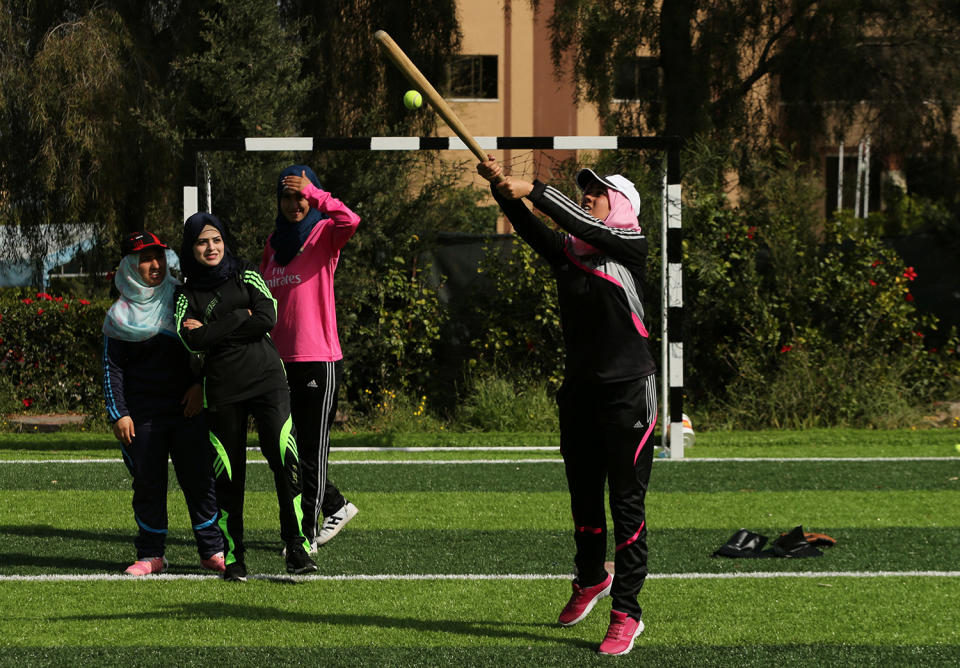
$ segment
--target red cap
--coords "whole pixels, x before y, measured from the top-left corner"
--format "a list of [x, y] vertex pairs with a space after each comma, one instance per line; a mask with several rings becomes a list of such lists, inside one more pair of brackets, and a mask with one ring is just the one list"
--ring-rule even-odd
[[124, 237], [121, 243], [121, 252], [123, 256], [133, 253], [142, 251], [151, 247], [169, 248], [155, 234], [144, 231], [140, 231], [131, 233]]

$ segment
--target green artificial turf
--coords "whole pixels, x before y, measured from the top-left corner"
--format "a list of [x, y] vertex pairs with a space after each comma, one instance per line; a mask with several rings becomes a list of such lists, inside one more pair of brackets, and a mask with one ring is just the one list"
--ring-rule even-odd
[[657, 667], [724, 668], [731, 666], [758, 666], [797, 665], [800, 656], [804, 665], [827, 666], [909, 666], [919, 668], [938, 668], [957, 665], [958, 645], [918, 646], [914, 645], [880, 646], [845, 644], [840, 645], [802, 644], [766, 645], [647, 647], [642, 636], [630, 656], [614, 659], [597, 655], [591, 642], [558, 642], [552, 645], [461, 647], [255, 647], [228, 646], [183, 648], [158, 646], [53, 648], [0, 648], [0, 663], [7, 665], [28, 665], [32, 668], [68, 666], [169, 666], [206, 668], [214, 664], [245, 667], [317, 665], [351, 668], [463, 666], [480, 667], [523, 666], [609, 666], [611, 662]]
[[[571, 529], [539, 530], [490, 529], [486, 530], [444, 529], [394, 530], [364, 528], [360, 519], [317, 556], [321, 575], [373, 575], [414, 573], [567, 575], [572, 572], [573, 534]], [[798, 559], [729, 559], [710, 556], [733, 534], [735, 528], [660, 529], [649, 532], [650, 569], [653, 574], [698, 573], [724, 574], [762, 572], [786, 573], [799, 572], [927, 571], [960, 570], [954, 556], [960, 552], [960, 532], [955, 528], [895, 528], [873, 529], [831, 526], [804, 526], [835, 538], [837, 546], [822, 549], [823, 556]], [[133, 542], [135, 531], [131, 521], [130, 526], [96, 529], [52, 527], [48, 525], [0, 525], [0, 575], [41, 575], [52, 572], [85, 575], [120, 573], [134, 557]], [[283, 561], [278, 554], [282, 544], [275, 528], [247, 530], [247, 563], [252, 573], [283, 574]], [[192, 537], [182, 524], [168, 537], [167, 556], [172, 574], [202, 574]], [[791, 526], [749, 526], [751, 530], [774, 540]], [[614, 555], [612, 537], [607, 552]]]
[[[960, 490], [960, 457], [953, 461], [842, 461], [788, 462], [770, 461], [700, 462], [694, 460], [679, 462], [657, 461], [652, 471], [650, 486], [655, 492], [748, 492], [802, 490], [864, 491], [873, 490]], [[411, 464], [371, 464], [333, 463], [329, 473], [341, 488], [352, 492], [459, 491], [470, 492], [565, 491], [566, 483], [561, 462], [440, 464], [425, 461]], [[0, 489], [129, 489], [131, 481], [127, 468], [119, 461], [78, 465], [74, 463], [0, 464]], [[261, 463], [248, 465], [247, 490], [268, 491], [274, 486], [269, 466]], [[171, 465], [168, 479], [175, 485], [176, 478]]]
[[[610, 603], [604, 600], [582, 624], [564, 630], [553, 622], [565, 599], [567, 586], [563, 581], [308, 581], [297, 583], [256, 579], [239, 585], [211, 579], [202, 581], [74, 582], [6, 582], [0, 591], [7, 611], [0, 623], [4, 648], [77, 647], [105, 653], [146, 645], [164, 654], [167, 647], [177, 653], [193, 647], [210, 649], [247, 647], [270, 651], [303, 647], [335, 653], [354, 649], [355, 658], [384, 656], [383, 651], [407, 650], [401, 656], [441, 657], [440, 650], [450, 650], [465, 658], [496, 649], [502, 660], [526, 649], [543, 647], [561, 664], [572, 665], [589, 660], [604, 631]], [[678, 650], [700, 648], [709, 657], [714, 648], [726, 648], [720, 655], [736, 656], [736, 648], [771, 648], [800, 645], [812, 648], [801, 664], [816, 665], [818, 656], [840, 657], [848, 645], [855, 656], [891, 648], [940, 647], [946, 655], [960, 644], [960, 609], [944, 607], [944, 578], [888, 577], [880, 578], [649, 581], [641, 595], [647, 628], [631, 661], [643, 663], [645, 651], [664, 657]], [[924, 623], [895, 623], [905, 610]]]
[[[683, 493], [659, 493], [653, 489], [647, 497], [647, 510], [652, 528], [682, 528], [762, 526], [790, 527], [800, 524], [813, 526], [904, 527], [960, 527], [960, 510], [956, 492], [947, 490], [917, 491], [897, 490], [820, 492], [816, 491]], [[346, 489], [349, 498], [364, 511], [363, 526], [379, 529], [428, 529], [442, 527], [483, 530], [493, 528], [532, 529], [565, 529], [570, 524], [567, 492], [459, 492], [351, 493]], [[0, 524], [48, 524], [86, 528], [117, 526], [117, 521], [129, 521], [130, 493], [122, 491], [32, 491], [14, 490], [3, 493], [5, 502], [0, 509]], [[276, 496], [269, 492], [253, 492], [246, 494], [246, 525], [252, 529], [276, 526]], [[182, 504], [182, 498], [172, 497], [172, 504]]]
[[[343, 463], [361, 460], [558, 458], [557, 452], [512, 453], [480, 450], [467, 453], [335, 452], [329, 474], [361, 512], [317, 557], [319, 575], [288, 578], [279, 551], [277, 508], [268, 466], [250, 464], [245, 515], [250, 583], [226, 583], [200, 569], [182, 496], [171, 473], [168, 573], [190, 579], [128, 578], [71, 582], [62, 576], [117, 576], [133, 557], [134, 524], [129, 475], [121, 462], [77, 464], [0, 463], [0, 665], [259, 665], [416, 666], [609, 665], [611, 660], [594, 654], [606, 627], [610, 601], [602, 601], [584, 622], [567, 630], [555, 625], [556, 616], [569, 593], [573, 544], [568, 495], [560, 463], [454, 464]], [[914, 575], [915, 571], [957, 572], [960, 549], [959, 458], [942, 461], [688, 461], [655, 463], [647, 502], [651, 575], [640, 595], [647, 629], [632, 653], [617, 663], [659, 666], [880, 665], [960, 666], [960, 576]], [[739, 457], [753, 449], [769, 454], [785, 448], [795, 456], [824, 456], [827, 452], [944, 453], [957, 432], [899, 432], [837, 432], [834, 446], [823, 445], [824, 435], [740, 433], [739, 442], [702, 434], [688, 454]], [[802, 559], [729, 559], [710, 556], [741, 526], [773, 539], [797, 525], [832, 536], [838, 543], [820, 556]], [[0, 458], [119, 457], [113, 437], [55, 441], [52, 435], [29, 434], [10, 441], [0, 434]], [[48, 437], [55, 448], [24, 447], [25, 438]], [[429, 578], [430, 574], [489, 577], [485, 580]], [[492, 447], [508, 446], [511, 436], [497, 434]], [[410, 577], [427, 579], [363, 580], [360, 576]], [[416, 435], [403, 448], [427, 442]], [[504, 580], [505, 573], [531, 578]]]
[[[695, 446], [685, 450], [686, 457], [879, 457], [960, 456], [960, 430], [954, 428], [885, 430], [837, 429], [730, 431], [697, 432]], [[559, 435], [554, 432], [517, 433], [507, 432], [466, 432], [383, 433], [334, 430], [331, 434], [331, 444], [335, 457], [338, 448], [371, 448], [452, 447], [475, 448], [517, 447], [559, 447]], [[0, 457], [21, 456], [31, 452], [42, 452], [52, 457], [87, 456], [120, 456], [113, 433], [95, 432], [22, 433], [0, 432]], [[249, 445], [257, 445], [256, 434], [250, 434]], [[356, 457], [356, 453], [343, 454], [349, 457]]]

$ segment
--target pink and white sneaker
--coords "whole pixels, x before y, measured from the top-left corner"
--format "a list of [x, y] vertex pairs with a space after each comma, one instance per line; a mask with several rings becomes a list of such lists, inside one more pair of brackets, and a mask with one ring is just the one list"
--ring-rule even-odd
[[644, 624], [642, 620], [634, 620], [625, 613], [615, 610], [611, 610], [611, 620], [605, 637], [599, 647], [598, 652], [604, 655], [623, 655], [629, 653], [634, 645], [635, 638], [643, 632]]
[[153, 558], [139, 559], [129, 566], [125, 571], [126, 574], [134, 576], [142, 576], [152, 574], [160, 574], [168, 565], [167, 560], [163, 557], [155, 557]]
[[225, 571], [225, 561], [223, 552], [218, 552], [205, 559], [200, 560], [203, 568], [209, 570], [221, 573]]
[[560, 615], [558, 621], [562, 626], [567, 627], [574, 625], [583, 620], [599, 600], [610, 595], [613, 579], [613, 575], [607, 574], [606, 580], [592, 587], [581, 588], [576, 581], [572, 582], [572, 595]]

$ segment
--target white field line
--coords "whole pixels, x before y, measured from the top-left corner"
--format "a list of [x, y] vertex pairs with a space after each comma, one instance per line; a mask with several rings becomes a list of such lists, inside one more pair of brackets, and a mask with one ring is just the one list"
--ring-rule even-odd
[[[331, 452], [450, 452], [473, 451], [519, 451], [523, 452], [540, 451], [551, 451], [555, 452], [559, 450], [558, 446], [428, 446], [395, 447], [363, 446], [331, 446]], [[248, 447], [247, 450], [257, 450], [257, 447]]]
[[[367, 581], [426, 581], [543, 580], [570, 580], [573, 574], [388, 574], [308, 575], [295, 576], [262, 574], [250, 575], [251, 579], [278, 581], [329, 581], [344, 582]], [[702, 580], [803, 578], [810, 579], [845, 578], [916, 577], [960, 578], [960, 571], [828, 571], [824, 572], [801, 572], [789, 573], [767, 572], [709, 573], [683, 573], [651, 574], [646, 577], [652, 580]], [[219, 576], [212, 574], [165, 574], [137, 577], [114, 573], [102, 573], [85, 575], [73, 574], [24, 575], [0, 575], [0, 582], [47, 582], [102, 581], [149, 582], [183, 580], [220, 580]]]
[[766, 457], [750, 458], [746, 457], [686, 458], [678, 460], [666, 459], [657, 461], [669, 461], [681, 463], [695, 463], [700, 462], [711, 463], [734, 462], [753, 462], [757, 461], [772, 462], [897, 462], [920, 461], [955, 461], [960, 462], [960, 456], [917, 456], [915, 457]]
[[[654, 458], [655, 463], [677, 463], [684, 464], [733, 462], [740, 463], [769, 462], [787, 463], [792, 462], [889, 462], [960, 461], [960, 456], [919, 456], [917, 457], [769, 457], [687, 458], [676, 460], [665, 458]], [[344, 460], [332, 459], [331, 463], [341, 465], [414, 465], [518, 464], [562, 463], [562, 459], [557, 458], [527, 459], [468, 459], [446, 460], [376, 460], [368, 459]], [[75, 464], [122, 463], [121, 458], [85, 458], [83, 459], [32, 459], [0, 460], [0, 464], [54, 464], [58, 463]], [[504, 450], [509, 448], [468, 448], [440, 448], [351, 448], [350, 451], [381, 452], [407, 452], [446, 451], [450, 450], [484, 452], [492, 450]], [[254, 464], [266, 464], [266, 460], [252, 459], [247, 462]], [[556, 449], [535, 447], [530, 450]], [[255, 452], [258, 448], [247, 448]], [[525, 448], [511, 448], [521, 451]]]
[[[457, 460], [332, 460], [331, 464], [370, 465], [383, 465], [387, 464], [416, 465], [473, 464], [519, 464], [562, 463], [563, 459], [555, 458], [548, 458], [544, 459], [479, 459]], [[0, 460], [0, 464], [55, 464], [59, 463], [78, 464], [123, 463], [123, 459], [109, 458], [101, 458], [99, 459], [54, 459], [32, 460]], [[246, 464], [268, 464], [265, 459], [248, 460]]]

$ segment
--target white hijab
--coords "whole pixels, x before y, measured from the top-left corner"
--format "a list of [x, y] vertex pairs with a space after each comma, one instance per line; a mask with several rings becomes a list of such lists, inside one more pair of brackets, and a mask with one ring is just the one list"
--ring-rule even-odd
[[138, 270], [139, 253], [130, 253], [122, 258], [113, 282], [122, 296], [108, 309], [103, 325], [103, 333], [111, 338], [131, 342], [142, 342], [162, 333], [177, 336], [174, 322], [173, 305], [175, 288], [181, 283], [169, 272], [179, 267], [179, 259], [174, 251], [165, 249], [167, 271], [163, 280], [158, 286], [150, 287], [145, 284]]

